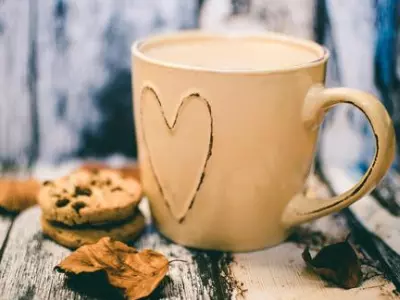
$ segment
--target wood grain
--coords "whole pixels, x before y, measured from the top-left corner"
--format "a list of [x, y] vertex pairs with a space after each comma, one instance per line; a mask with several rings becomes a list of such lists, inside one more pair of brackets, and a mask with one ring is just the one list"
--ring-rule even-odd
[[[362, 1], [358, 0], [325, 0], [327, 17], [325, 28], [326, 37], [325, 44], [332, 53], [332, 60], [328, 63], [327, 76], [327, 87], [341, 86], [359, 89], [379, 96], [375, 83], [375, 67], [374, 62], [376, 45], [375, 44], [376, 35], [375, 20], [376, 8], [373, 0]], [[320, 137], [320, 146], [319, 157], [321, 161], [345, 167], [357, 167], [361, 164], [371, 160], [373, 156], [373, 136], [369, 128], [365, 128], [368, 122], [365, 116], [357, 109], [349, 105], [339, 105], [330, 113], [323, 129], [323, 133]], [[342, 147], [344, 142], [346, 146]]]
[[[9, 238], [2, 257], [0, 268], [0, 288], [2, 292], [1, 299], [86, 299], [106, 299], [99, 296], [93, 297], [91, 293], [93, 287], [76, 289], [66, 284], [64, 276], [53, 271], [53, 267], [67, 255], [70, 251], [43, 236], [39, 222], [40, 210], [37, 206], [24, 212], [16, 218], [14, 225], [10, 232]], [[152, 226], [148, 226], [146, 232], [135, 245], [139, 248], [150, 248], [164, 253], [170, 260], [177, 258], [186, 262], [176, 262], [171, 264], [168, 278], [152, 297], [156, 299], [161, 298], [172, 299], [229, 299], [230, 291], [219, 278], [222, 269], [229, 266], [224, 261], [226, 254], [217, 254], [192, 251], [170, 242], [159, 235]], [[219, 283], [219, 287], [214, 286]]]
[[14, 216], [10, 214], [2, 209], [0, 209], [0, 263], [4, 252], [5, 246], [8, 240], [9, 232], [13, 223]]
[[387, 281], [381, 276], [365, 281], [360, 287], [349, 290], [338, 288], [330, 285], [304, 267], [304, 262], [301, 258], [302, 248], [293, 243], [285, 243], [271, 249], [255, 253], [235, 255], [232, 271], [236, 278], [242, 282], [248, 291], [245, 293], [246, 299], [294, 299], [298, 300], [319, 299], [355, 299], [359, 300], [368, 299], [395, 299], [396, 295], [392, 292], [395, 288], [393, 284]]
[[20, 167], [26, 166], [34, 159], [36, 154], [33, 147], [34, 128], [32, 121], [32, 111], [31, 102], [34, 96], [34, 82], [32, 70], [34, 57], [34, 52], [30, 52], [33, 32], [30, 24], [31, 4], [34, 1], [25, 2], [10, 0], [5, 0], [0, 2], [0, 89], [1, 93], [0, 102], [0, 165], [16, 165]]
[[[390, 281], [386, 280], [379, 268], [373, 267], [373, 261], [363, 260], [363, 270], [364, 276], [372, 278], [364, 280], [360, 287], [349, 290], [338, 288], [327, 283], [306, 268], [301, 256], [302, 251], [308, 246], [315, 250], [319, 250], [322, 246], [344, 240], [350, 232], [346, 219], [341, 213], [336, 215], [328, 216], [297, 228], [287, 242], [272, 248], [252, 253], [237, 254], [233, 256], [232, 272], [235, 278], [244, 284], [244, 287], [249, 290], [245, 293], [247, 299], [316, 299], [360, 299], [395, 299], [396, 295], [392, 291], [396, 288]], [[322, 198], [330, 196], [330, 190], [314, 176], [310, 181], [311, 188], [314, 195]]]
[[16, 218], [3, 254], [0, 270], [0, 287], [3, 299], [44, 299], [73, 299], [75, 295], [72, 291], [63, 288], [63, 276], [54, 272], [53, 268], [63, 257], [69, 253], [68, 250], [48, 240], [44, 239], [40, 229], [39, 219], [40, 211], [37, 206], [24, 212]]
[[250, 0], [205, 0], [203, 4], [200, 16], [200, 27], [209, 30], [255, 31], [259, 32], [272, 31], [284, 33], [303, 38], [312, 39], [313, 35], [314, 13], [315, 0]]
[[231, 295], [231, 289], [229, 284], [221, 277], [224, 271], [226, 272], [229, 267], [230, 259], [229, 254], [219, 252], [205, 251], [198, 251], [181, 246], [174, 243], [161, 236], [150, 223], [150, 211], [147, 201], [142, 201], [140, 208], [144, 215], [146, 216], [149, 223], [145, 234], [136, 244], [138, 248], [150, 248], [161, 252], [171, 259], [183, 259], [185, 263], [179, 262], [171, 265], [169, 273], [171, 281], [162, 288], [161, 296], [170, 299], [176, 298], [179, 299], [229, 299]]
[[[371, 196], [367, 195], [352, 205], [349, 210], [344, 212], [347, 218], [350, 226], [353, 230], [357, 239], [362, 247], [366, 250], [373, 259], [379, 261], [386, 272], [396, 286], [397, 290], [400, 290], [400, 242], [399, 238], [400, 226], [400, 217], [392, 215], [385, 207], [378, 204], [378, 201]], [[331, 188], [334, 194], [338, 194], [347, 190], [356, 183], [361, 174], [355, 173], [351, 174], [339, 168], [326, 165], [321, 168], [322, 174]]]
[[53, 162], [79, 155], [84, 156], [102, 156], [117, 152], [135, 156], [135, 146], [132, 113], [131, 78], [130, 69], [131, 65], [130, 46], [133, 41], [153, 32], [195, 27], [196, 23], [197, 2], [193, 0], [166, 0], [161, 3], [156, 0], [120, 0], [116, 6], [113, 0], [98, 1], [94, 0], [81, 1], [69, 0], [38, 0], [24, 1], [1, 0], [0, 8], [0, 164], [14, 164], [20, 167], [32, 164], [38, 159], [42, 161]]
[[[168, 277], [154, 293], [150, 299], [317, 299], [325, 298], [329, 299], [395, 299], [395, 286], [389, 281], [385, 279], [383, 270], [387, 276], [397, 271], [395, 261], [391, 265], [385, 260], [395, 257], [389, 252], [393, 250], [389, 247], [385, 248], [386, 253], [381, 251], [378, 264], [369, 258], [369, 247], [361, 249], [367, 256], [363, 260], [363, 273], [368, 277], [360, 287], [349, 291], [332, 287], [307, 269], [301, 257], [301, 252], [307, 244], [314, 252], [325, 245], [343, 240], [350, 231], [347, 217], [341, 214], [326, 217], [296, 229], [286, 242], [276, 247], [257, 252], [233, 254], [210, 251], [198, 251], [177, 245], [160, 235], [151, 224], [149, 207], [147, 201], [142, 201], [140, 207], [147, 219], [147, 230], [134, 245], [139, 248], [150, 248], [163, 252], [170, 260], [179, 259], [185, 262], [172, 262]], [[53, 267], [70, 252], [42, 235], [39, 223], [40, 210], [37, 206], [18, 215], [12, 224], [12, 217], [1, 215], [0, 241], [8, 240], [3, 248], [0, 269], [0, 281], [1, 299], [115, 299], [115, 291], [104, 289], [90, 282], [86, 286], [65, 280], [64, 276], [53, 271]], [[48, 167], [34, 172], [40, 179], [57, 177], [76, 167], [77, 162], [53, 168]], [[330, 195], [330, 189], [314, 176], [309, 179], [310, 192], [322, 197]], [[391, 238], [386, 240], [392, 247], [396, 248], [396, 237], [394, 233]], [[364, 237], [364, 241], [374, 241], [368, 232]], [[376, 219], [374, 223], [385, 223], [385, 217]], [[7, 239], [7, 229], [12, 226]], [[354, 235], [355, 227], [350, 224]], [[382, 263], [390, 268], [380, 267]], [[378, 210], [383, 208], [373, 207]]]
[[139, 0], [119, 0], [117, 6], [113, 0], [98, 1], [94, 0], [79, 1], [69, 0], [36, 0], [39, 17], [37, 21], [38, 33], [37, 49], [39, 54], [37, 67], [38, 71], [37, 90], [40, 142], [39, 147], [40, 161], [55, 162], [59, 160], [76, 156], [93, 156], [100, 157], [117, 152], [132, 156], [136, 155], [132, 114], [131, 60], [130, 48], [133, 41], [161, 30], [174, 30], [184, 27], [193, 27], [196, 22], [195, 13], [196, 9], [194, 0], [166, 0], [161, 2], [153, 0], [143, 2]]

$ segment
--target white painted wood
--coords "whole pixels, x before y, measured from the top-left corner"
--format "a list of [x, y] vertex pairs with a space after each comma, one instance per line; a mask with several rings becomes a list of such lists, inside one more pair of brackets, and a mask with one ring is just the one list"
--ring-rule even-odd
[[0, 214], [0, 245], [4, 245], [3, 244], [5, 241], [9, 230], [12, 224], [12, 219], [14, 219], [10, 216]]
[[273, 248], [248, 254], [235, 254], [235, 262], [231, 268], [236, 278], [244, 283], [245, 288], [248, 289], [245, 299], [253, 300], [260, 299], [273, 300], [277, 299], [294, 300], [315, 300], [324, 299], [328, 300], [345, 299], [351, 300], [378, 299], [397, 299], [393, 292], [394, 288], [393, 284], [388, 282], [381, 276], [376, 277], [363, 283], [361, 287], [347, 290], [330, 286], [316, 275], [305, 268], [305, 265], [301, 257], [302, 248], [293, 243], [285, 243]]
[[337, 54], [337, 60], [341, 73], [341, 83], [347, 87], [358, 88], [371, 93], [377, 94], [374, 83], [374, 62], [376, 33], [375, 26], [375, 0], [326, 0], [329, 19], [331, 26], [332, 34], [335, 50]]
[[207, 30], [251, 31], [275, 31], [309, 39], [312, 39], [313, 34], [314, 12], [314, 6], [315, 0], [283, 0], [279, 1], [273, 0], [256, 0], [248, 1], [250, 10], [241, 12], [236, 15], [232, 15], [231, 0], [206, 0], [203, 6], [200, 17], [200, 27]]
[[[368, 195], [355, 203], [350, 208], [357, 218], [363, 225], [366, 228], [378, 236], [384, 241], [396, 252], [400, 255], [400, 218], [392, 215], [385, 209], [380, 206], [376, 200], [374, 200], [372, 196]], [[361, 174], [352, 174], [342, 169], [332, 165], [327, 165], [323, 170], [328, 180], [337, 194], [341, 193], [351, 188], [358, 181]]]
[[[39, 218], [40, 214], [38, 207], [35, 207], [24, 212], [17, 217], [13, 227], [6, 247], [3, 254], [0, 270], [0, 281], [1, 299], [18, 299], [25, 295], [28, 299], [69, 299], [73, 299], [75, 293], [62, 288], [63, 284], [63, 275], [55, 273], [52, 268], [64, 257], [69, 253], [69, 250], [54, 243], [48, 240], [43, 240], [40, 228]], [[75, 299], [82, 299], [80, 296]], [[26, 295], [32, 295], [30, 298]]]
[[[64, 276], [53, 271], [54, 266], [71, 252], [67, 249], [44, 237], [41, 231], [39, 219], [41, 212], [37, 206], [24, 212], [15, 219], [2, 259], [0, 267], [0, 299], [19, 299], [24, 296], [36, 299], [86, 299], [85, 296], [64, 287]], [[166, 299], [212, 299], [215, 292], [210, 274], [210, 283], [203, 280], [193, 253], [186, 248], [169, 242], [149, 227], [136, 244], [137, 248], [150, 248], [164, 253], [170, 260], [177, 259], [185, 261], [171, 263], [169, 274], [170, 280], [162, 291], [161, 298]], [[73, 161], [57, 166], [38, 164], [32, 174], [40, 180], [50, 179], [65, 175], [79, 166], [80, 161]], [[0, 216], [0, 245], [8, 231], [9, 223], [6, 218]], [[120, 156], [112, 156], [105, 161], [113, 167], [120, 166], [128, 160]], [[147, 224], [150, 224], [150, 213], [147, 201], [143, 200], [139, 207], [147, 218]]]
[[[84, 295], [78, 293], [64, 287], [64, 276], [52, 270], [70, 251], [54, 242], [43, 237], [39, 221], [40, 213], [39, 207], [34, 207], [24, 212], [18, 216], [10, 233], [9, 239], [3, 255], [0, 270], [0, 299], [22, 299], [21, 297], [30, 295], [31, 299], [85, 299]], [[141, 248], [151, 248], [165, 254], [169, 260], [178, 258], [187, 262], [181, 262], [171, 263], [168, 275], [172, 281], [163, 292], [165, 299], [210, 299], [209, 292], [202, 282], [192, 255], [186, 248], [173, 244], [169, 244], [156, 233], [145, 234], [137, 246]]]
[[[239, 281], [243, 282], [248, 291], [245, 299], [294, 299], [298, 300], [321, 299], [331, 300], [340, 299], [357, 299], [361, 300], [368, 299], [395, 299], [396, 297], [392, 292], [395, 288], [393, 284], [380, 275], [365, 281], [360, 287], [349, 290], [342, 289], [330, 286], [324, 281], [306, 268], [301, 255], [305, 245], [291, 242], [286, 242], [276, 247], [252, 253], [234, 254], [235, 263], [231, 266], [233, 274]], [[314, 232], [320, 231], [327, 239], [324, 244], [329, 244], [345, 240], [349, 232], [343, 216], [334, 215], [325, 217], [308, 224], [303, 225], [302, 228]], [[309, 181], [310, 187], [309, 194], [323, 199], [329, 197], [329, 191], [319, 180], [312, 176]], [[380, 223], [384, 223], [384, 219], [380, 219]]]
[[29, 149], [32, 142], [31, 128], [32, 126], [31, 118], [30, 97], [28, 85], [29, 77], [28, 69], [29, 65], [30, 47], [31, 37], [29, 20], [30, 16], [29, 12], [30, 6], [29, 2], [9, 0], [4, 0], [0, 2], [0, 164], [5, 161], [10, 161], [22, 167], [28, 163]]
[[[163, 1], [151, 0], [144, 1], [138, 0], [87, 0], [83, 1], [71, 0], [58, 1], [48, 0], [38, 0], [38, 73], [38, 94], [40, 145], [40, 161], [52, 162], [75, 151], [82, 145], [81, 136], [83, 130], [93, 133], [99, 130], [106, 113], [99, 110], [98, 98], [101, 93], [121, 70], [129, 73], [131, 64], [130, 46], [135, 39], [142, 38], [156, 32], [176, 30], [182, 27], [194, 27], [195, 21], [196, 4], [194, 0], [167, 0]], [[58, 3], [64, 3], [63, 8], [58, 8]], [[110, 97], [107, 101], [121, 100]], [[128, 102], [132, 99], [121, 99]], [[57, 14], [57, 10], [63, 12]]]
[[[106, 50], [103, 41], [104, 35], [111, 18], [118, 5], [113, 6], [110, 1], [65, 1], [65, 19], [57, 18], [54, 13], [56, 9], [57, 1], [47, 0], [38, 0], [38, 7], [40, 7], [38, 23], [38, 50], [40, 54], [39, 67], [38, 95], [40, 122], [40, 160], [52, 161], [60, 156], [67, 154], [79, 147], [79, 134], [84, 127], [93, 128], [100, 120], [100, 116], [93, 99], [93, 94], [96, 88], [104, 84], [107, 76], [102, 55]], [[57, 110], [62, 110], [58, 116]]]
[[[325, 299], [329, 300], [342, 299], [397, 299], [393, 292], [395, 288], [393, 284], [379, 275], [364, 282], [361, 287], [350, 290], [345, 290], [331, 286], [307, 269], [301, 257], [305, 244], [309, 244], [314, 234], [325, 237], [326, 241], [316, 241], [315, 250], [326, 244], [343, 241], [349, 232], [343, 217], [337, 215], [326, 217], [305, 225], [300, 230], [304, 236], [297, 242], [289, 241], [272, 248], [250, 253], [233, 254], [233, 261], [230, 265], [231, 280], [236, 280], [242, 290], [248, 290], [241, 295], [240, 289], [234, 289], [232, 293], [232, 299], [265, 299], [270, 300], [285, 299]], [[185, 295], [185, 299], [215, 299], [215, 292], [212, 287], [212, 282], [207, 283], [198, 276], [199, 268], [191, 252], [187, 249], [178, 245], [168, 243], [156, 232], [150, 231], [141, 237], [138, 247], [148, 247], [161, 251], [171, 258], [179, 258], [188, 262], [171, 265], [170, 275], [172, 282], [166, 286], [164, 293], [168, 299], [180, 299], [178, 295]], [[5, 261], [14, 261], [18, 266], [9, 265], [10, 272], [20, 274], [22, 268], [28, 268], [22, 274], [27, 277], [29, 284], [42, 285], [42, 279], [32, 277], [33, 269], [30, 262], [37, 264], [36, 258], [28, 258], [26, 254], [26, 241], [30, 241], [39, 231], [37, 220], [39, 212], [36, 208], [23, 214], [16, 222], [16, 227], [12, 231], [10, 237], [10, 246], [7, 246], [4, 256]], [[52, 242], [44, 240], [37, 256], [44, 254], [43, 249], [48, 257], [44, 263], [41, 259], [37, 269], [42, 270], [50, 268], [58, 260], [67, 253]], [[34, 173], [44, 179], [59, 176], [76, 167], [79, 163], [77, 161], [57, 167], [38, 168]], [[51, 277], [43, 270], [45, 279], [51, 280], [50, 292], [42, 292], [38, 291], [39, 295], [63, 295], [58, 299], [68, 299], [71, 295], [64, 291], [58, 291], [62, 281], [60, 275], [52, 274]], [[329, 191], [316, 177], [312, 176], [309, 181], [309, 194], [323, 198], [329, 196]], [[15, 296], [13, 281], [6, 278], [4, 282], [0, 281], [0, 288], [9, 292], [11, 296]], [[150, 223], [150, 212], [147, 202], [143, 201], [140, 206]], [[109, 160], [114, 165], [123, 163], [123, 157], [114, 157]], [[381, 215], [374, 221], [381, 224], [386, 223], [387, 215]], [[22, 257], [28, 261], [28, 267], [22, 264], [17, 257]], [[20, 249], [15, 252], [9, 250], [16, 247]], [[2, 276], [0, 271], [0, 279], [7, 276]], [[221, 272], [220, 276], [227, 276]], [[396, 234], [391, 239], [395, 240]], [[385, 236], [386, 241], [391, 241]], [[3, 274], [12, 274], [7, 272]]]
[[[360, 89], [378, 95], [374, 80], [374, 62], [376, 33], [375, 26], [375, 0], [326, 0], [328, 16], [330, 25], [328, 35], [329, 40], [327, 45], [331, 51], [335, 51], [335, 66], [328, 67], [327, 81], [329, 85], [336, 85]], [[363, 114], [349, 105], [339, 105], [335, 110], [335, 115], [325, 127], [320, 141], [321, 149], [320, 154], [321, 160], [331, 162], [341, 166], [352, 166], [361, 160], [367, 159], [373, 155], [373, 142], [370, 136], [363, 136], [361, 132], [367, 121]], [[350, 113], [354, 115], [353, 121], [349, 117]], [[339, 72], [338, 76], [333, 68], [337, 68]], [[331, 77], [335, 78], [332, 83]]]

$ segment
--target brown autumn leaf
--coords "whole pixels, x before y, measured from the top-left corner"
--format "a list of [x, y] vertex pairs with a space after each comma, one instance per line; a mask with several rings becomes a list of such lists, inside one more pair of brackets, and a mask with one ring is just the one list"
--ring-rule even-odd
[[86, 273], [105, 272], [108, 282], [113, 286], [123, 290], [126, 297], [130, 299], [139, 299], [150, 295], [159, 284], [167, 273], [169, 265], [167, 258], [162, 254], [152, 250], [148, 249], [141, 251], [117, 241], [113, 241], [108, 237], [100, 239], [96, 244], [82, 246], [58, 264], [55, 269], [70, 276]]
[[317, 274], [323, 278], [334, 283], [343, 288], [350, 289], [359, 286], [362, 280], [361, 265], [360, 261], [354, 249], [347, 239], [343, 242], [342, 242], [326, 246], [313, 258], [311, 258], [308, 247], [303, 251], [302, 256], [308, 267], [309, 267]]
[[32, 178], [24, 179], [0, 178], [0, 207], [1, 207], [10, 212], [19, 212], [28, 208], [36, 204], [37, 200], [37, 196], [39, 192], [40, 187], [40, 183], [36, 180]]

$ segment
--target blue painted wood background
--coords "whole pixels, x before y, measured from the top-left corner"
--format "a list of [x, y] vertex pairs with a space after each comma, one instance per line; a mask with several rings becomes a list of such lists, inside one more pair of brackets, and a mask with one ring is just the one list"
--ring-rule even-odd
[[[208, 29], [273, 30], [315, 40], [326, 45], [333, 52], [328, 71], [328, 86], [340, 85], [359, 88], [373, 93], [380, 97], [390, 112], [396, 125], [396, 135], [400, 135], [399, 69], [397, 61], [398, 0], [169, 0], [84, 0], [32, 0], [28, 1], [2, 0], [0, 4], [0, 165], [5, 166], [13, 165], [27, 166], [39, 161], [52, 163], [76, 157], [105, 157], [115, 153], [135, 157], [136, 150], [132, 116], [130, 58], [130, 45], [134, 40], [158, 32], [197, 27]], [[351, 107], [338, 107], [328, 118], [324, 125], [320, 145], [319, 158], [323, 161], [362, 171], [366, 168], [374, 150], [372, 138], [366, 119]]]

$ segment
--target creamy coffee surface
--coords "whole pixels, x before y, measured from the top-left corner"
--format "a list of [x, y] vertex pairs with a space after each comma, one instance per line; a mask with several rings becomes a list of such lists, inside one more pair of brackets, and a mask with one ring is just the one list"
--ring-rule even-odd
[[305, 46], [277, 41], [270, 39], [230, 38], [215, 38], [211, 39], [173, 40], [159, 42], [148, 45], [143, 45], [141, 51], [148, 57], [165, 62], [188, 66], [195, 66], [209, 69], [230, 70], [272, 70], [285, 68], [308, 63], [316, 60], [320, 57], [316, 51]]

